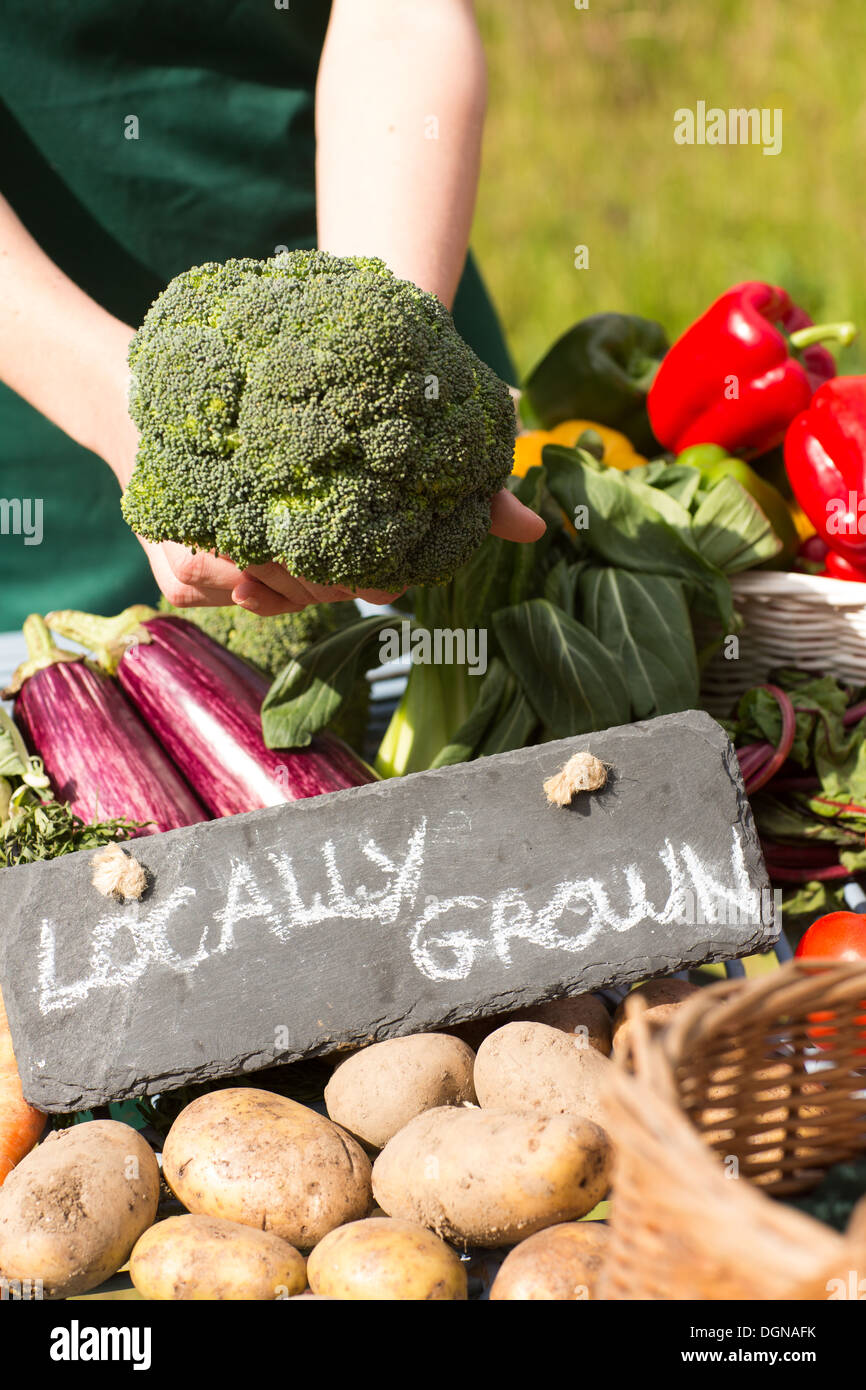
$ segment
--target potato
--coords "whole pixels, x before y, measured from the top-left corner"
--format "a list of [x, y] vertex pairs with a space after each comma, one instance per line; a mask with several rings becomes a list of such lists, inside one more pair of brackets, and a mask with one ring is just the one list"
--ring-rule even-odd
[[386, 1145], [373, 1166], [373, 1192], [381, 1208], [393, 1217], [427, 1226], [444, 1238], [462, 1245], [495, 1246], [514, 1243], [544, 1227], [583, 1216], [603, 1198], [609, 1186], [611, 1146], [604, 1130], [593, 1122], [571, 1115], [545, 1116], [468, 1108], [444, 1107], [418, 1115]]
[[612, 1043], [612, 1025], [611, 1016], [604, 1002], [596, 995], [589, 993], [548, 1001], [512, 1014], [512, 1020], [543, 1023], [566, 1033], [575, 1035], [606, 1056], [610, 1056]]
[[423, 1225], [388, 1217], [367, 1219], [345, 1225], [327, 1234], [311, 1254], [308, 1267], [309, 1284], [314, 1293], [340, 1300], [465, 1300], [467, 1296], [467, 1274], [461, 1260], [441, 1239]]
[[218, 1217], [272, 1232], [300, 1248], [312, 1247], [333, 1227], [365, 1216], [371, 1206], [370, 1161], [357, 1142], [326, 1118], [298, 1102], [267, 1091], [242, 1087], [216, 1090], [196, 1099], [181, 1112], [168, 1133], [163, 1152], [163, 1174], [176, 1195], [191, 1213]]
[[325, 1090], [325, 1100], [330, 1118], [366, 1144], [379, 1149], [415, 1115], [432, 1108], [476, 1101], [473, 1080], [474, 1053], [467, 1045], [454, 1037], [432, 1033], [390, 1039], [365, 1048], [342, 1061], [334, 1072]]
[[129, 1274], [136, 1289], [148, 1300], [269, 1300], [292, 1297], [306, 1289], [305, 1260], [292, 1245], [272, 1233], [223, 1219], [191, 1214], [170, 1217], [149, 1228], [137, 1241], [130, 1258]]
[[571, 1113], [598, 1121], [602, 1119], [605, 1090], [613, 1063], [588, 1044], [582, 1035], [570, 1035], [541, 1023], [513, 1022], [493, 1033], [479, 1047], [474, 1074], [476, 1090], [481, 1107], [514, 1111], [536, 1111], [545, 1115]]
[[[660, 978], [647, 981], [631, 992], [644, 1000], [647, 1006], [645, 1018], [651, 1032], [659, 1029], [701, 988], [689, 982], [673, 978]], [[613, 1021], [613, 1052], [621, 1054], [627, 1049], [629, 1036], [632, 1026], [626, 1017], [626, 1004], [631, 995], [626, 995], [616, 1011]]]
[[590, 1045], [606, 1055], [611, 1054], [611, 1016], [605, 1004], [597, 995], [587, 993], [548, 1001], [514, 1011], [471, 1019], [446, 1031], [465, 1042], [476, 1052], [483, 1041], [493, 1032], [511, 1022], [541, 1022], [565, 1032], [582, 1036]]
[[576, 1301], [590, 1299], [595, 1296], [595, 1289], [610, 1234], [607, 1227], [596, 1221], [559, 1224], [540, 1231], [515, 1247], [505, 1259], [491, 1289], [489, 1301]]
[[138, 1237], [155, 1221], [159, 1196], [159, 1166], [143, 1136], [126, 1124], [99, 1119], [53, 1132], [10, 1173], [0, 1191], [0, 1274], [11, 1280], [41, 1280], [45, 1298], [63, 1298], [95, 1288], [122, 1267]]

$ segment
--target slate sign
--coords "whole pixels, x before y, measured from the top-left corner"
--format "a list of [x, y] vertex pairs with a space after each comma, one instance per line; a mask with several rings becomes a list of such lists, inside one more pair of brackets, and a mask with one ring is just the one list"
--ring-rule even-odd
[[[152, 876], [152, 887], [140, 903], [122, 905], [103, 898], [90, 884], [92, 851], [0, 871], [1, 979], [26, 1099], [48, 1111], [69, 1110], [262, 1067], [579, 992], [769, 948], [776, 938], [768, 882], [735, 754], [722, 730], [706, 713], [687, 712], [165, 833], [135, 842], [135, 852]], [[546, 803], [541, 783], [584, 747], [611, 765], [608, 785], [561, 810]]]

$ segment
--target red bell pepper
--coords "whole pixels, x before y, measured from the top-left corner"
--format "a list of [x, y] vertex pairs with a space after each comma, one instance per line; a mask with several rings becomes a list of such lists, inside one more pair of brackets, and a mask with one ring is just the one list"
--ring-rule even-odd
[[646, 401], [651, 424], [658, 441], [678, 454], [691, 445], [713, 443], [746, 457], [761, 455], [781, 443], [790, 420], [807, 406], [816, 388], [836, 374], [834, 359], [818, 340], [829, 337], [846, 344], [856, 335], [854, 325], [846, 323], [816, 327], [783, 289], [758, 282], [746, 282], [728, 290], [675, 342], [662, 361]]
[[838, 377], [824, 384], [815, 394], [809, 406], [792, 421], [785, 438], [784, 452], [787, 475], [800, 505], [832, 553], [827, 560], [827, 572], [834, 577], [863, 581], [866, 577], [866, 377]]
[[825, 562], [824, 577], [841, 579], [851, 582], [866, 583], [866, 569], [855, 566], [833, 551], [828, 551]]

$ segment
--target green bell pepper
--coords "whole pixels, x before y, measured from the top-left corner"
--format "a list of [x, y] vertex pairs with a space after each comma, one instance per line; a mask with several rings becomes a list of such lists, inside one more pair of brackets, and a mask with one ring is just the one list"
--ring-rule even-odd
[[559, 338], [528, 376], [524, 385], [524, 399], [538, 425], [546, 430], [570, 419], [592, 420], [622, 432], [640, 453], [650, 457], [661, 450], [653, 435], [646, 409], [646, 396], [669, 344], [661, 324], [637, 316], [615, 313], [601, 313], [584, 318]]

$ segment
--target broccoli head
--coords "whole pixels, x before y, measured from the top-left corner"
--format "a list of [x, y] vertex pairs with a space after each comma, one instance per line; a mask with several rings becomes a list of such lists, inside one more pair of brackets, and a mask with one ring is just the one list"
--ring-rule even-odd
[[226, 555], [242, 567], [276, 560], [309, 581], [364, 589], [399, 590], [410, 584], [446, 582], [469, 557], [488, 531], [491, 498], [511, 472], [516, 418], [508, 389], [460, 337], [447, 310], [436, 297], [393, 275], [380, 260], [297, 250], [266, 261], [247, 259], [202, 265], [177, 276], [153, 304], [130, 346], [130, 412], [141, 434], [137, 461], [122, 507], [130, 527], [149, 540], [168, 540]]

